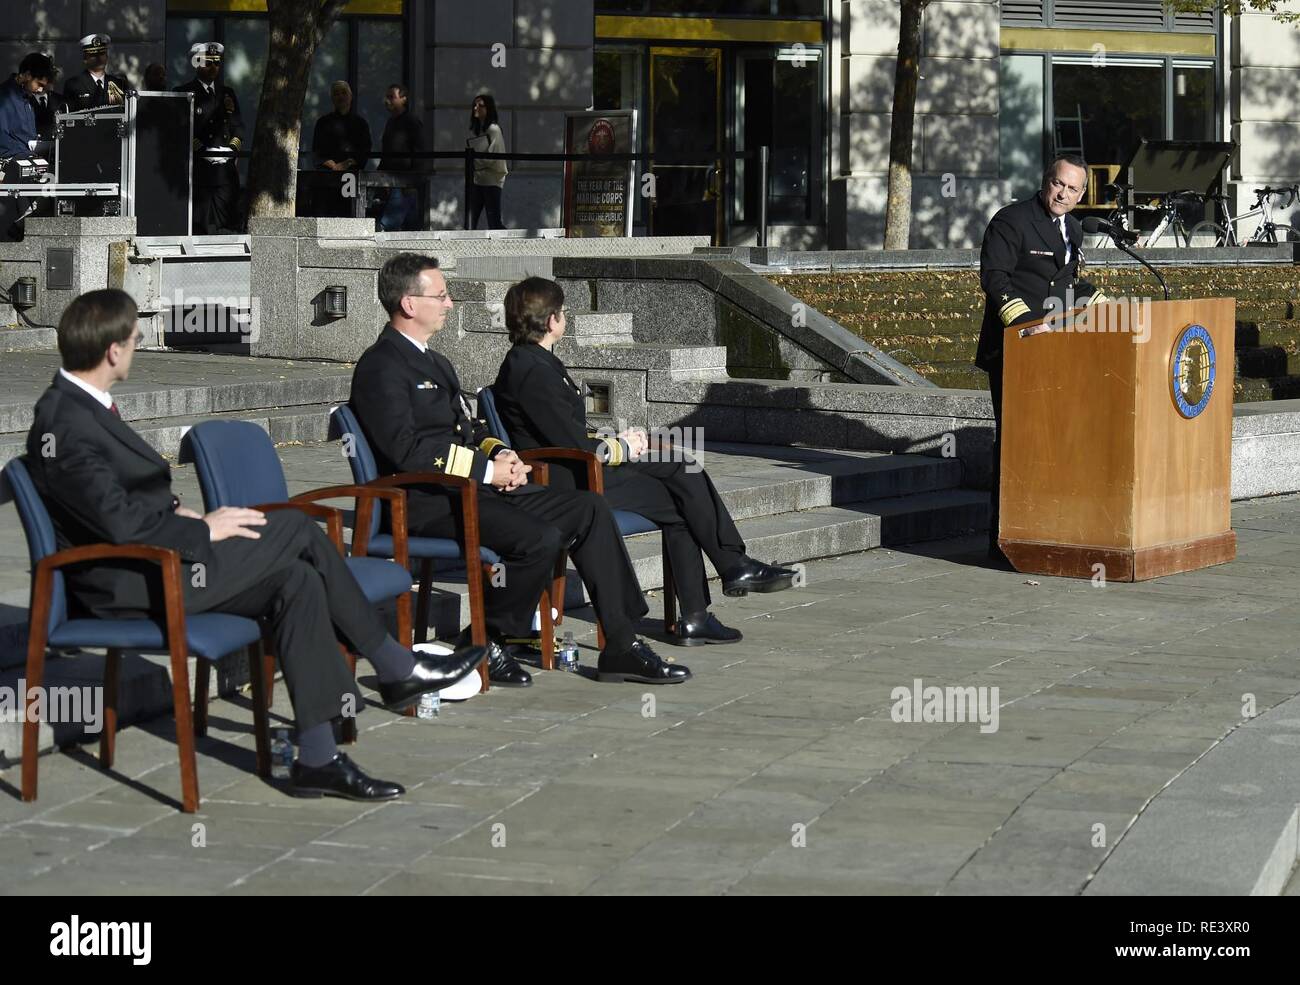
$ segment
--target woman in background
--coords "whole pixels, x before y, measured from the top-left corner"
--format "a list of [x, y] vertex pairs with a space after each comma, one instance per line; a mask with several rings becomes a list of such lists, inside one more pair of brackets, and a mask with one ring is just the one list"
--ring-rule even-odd
[[[479, 216], [486, 208], [488, 229], [504, 229], [501, 218], [501, 200], [503, 184], [508, 173], [507, 162], [503, 159], [475, 159], [473, 180], [469, 190], [468, 208], [471, 228], [477, 228]], [[478, 153], [504, 153], [506, 148], [493, 95], [484, 93], [477, 96], [472, 104], [470, 129], [466, 145]]]

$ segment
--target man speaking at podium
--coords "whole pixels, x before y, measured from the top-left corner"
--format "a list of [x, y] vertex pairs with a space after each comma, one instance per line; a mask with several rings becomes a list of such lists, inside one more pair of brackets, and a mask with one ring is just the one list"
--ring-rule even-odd
[[1102, 299], [1094, 287], [1076, 279], [1083, 262], [1081, 251], [1083, 232], [1080, 221], [1070, 214], [1087, 187], [1088, 169], [1085, 160], [1076, 154], [1058, 153], [1046, 167], [1038, 194], [1007, 206], [995, 214], [985, 233], [981, 250], [980, 283], [987, 300], [974, 364], [988, 373], [995, 428], [992, 456], [989, 541], [990, 560], [1007, 562], [998, 544], [998, 530], [1002, 403], [1003, 332], [1009, 325], [1038, 322], [1055, 313], [1064, 313], [1068, 299], [1071, 308]]

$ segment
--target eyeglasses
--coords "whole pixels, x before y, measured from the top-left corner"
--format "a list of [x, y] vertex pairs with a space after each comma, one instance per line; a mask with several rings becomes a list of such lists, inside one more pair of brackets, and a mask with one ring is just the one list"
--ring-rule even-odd
[[446, 292], [432, 295], [414, 294], [405, 295], [408, 297], [417, 298], [429, 298], [444, 302], [449, 299], [450, 295]]

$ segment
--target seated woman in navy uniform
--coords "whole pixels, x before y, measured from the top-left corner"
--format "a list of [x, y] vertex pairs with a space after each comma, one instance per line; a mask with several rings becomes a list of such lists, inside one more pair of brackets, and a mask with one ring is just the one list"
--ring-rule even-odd
[[[653, 455], [654, 460], [641, 460], [650, 447], [646, 431], [632, 428], [617, 435], [600, 436], [587, 426], [583, 393], [553, 350], [567, 329], [563, 290], [556, 282], [532, 276], [511, 287], [505, 298], [505, 317], [512, 345], [502, 364], [493, 388], [501, 417], [515, 448], [566, 447], [595, 452], [605, 465], [605, 494], [610, 507], [640, 514], [663, 528], [682, 612], [671, 641], [679, 645], [736, 642], [742, 633], [724, 626], [708, 609], [710, 600], [702, 551], [721, 575], [724, 594], [734, 596], [791, 588], [796, 571], [750, 559], [737, 528], [708, 475], [691, 460], [664, 460], [669, 456]], [[563, 468], [553, 467], [551, 483], [578, 483], [578, 477]]]

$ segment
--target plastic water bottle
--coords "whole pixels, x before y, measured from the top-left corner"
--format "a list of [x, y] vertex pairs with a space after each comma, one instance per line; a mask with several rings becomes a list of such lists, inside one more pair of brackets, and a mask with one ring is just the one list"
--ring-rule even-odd
[[422, 693], [417, 709], [417, 718], [424, 720], [430, 720], [435, 719], [439, 716], [441, 699], [438, 690]]
[[284, 780], [290, 779], [292, 766], [294, 761], [294, 749], [289, 737], [288, 729], [278, 729], [272, 741], [271, 752], [271, 767], [273, 779]]
[[557, 655], [557, 668], [564, 671], [573, 672], [578, 671], [578, 648], [571, 630], [566, 630]]

